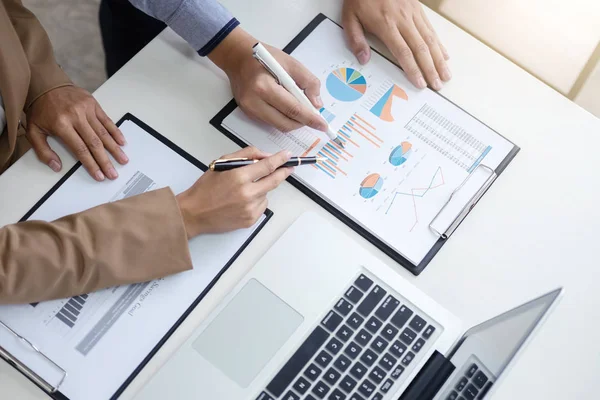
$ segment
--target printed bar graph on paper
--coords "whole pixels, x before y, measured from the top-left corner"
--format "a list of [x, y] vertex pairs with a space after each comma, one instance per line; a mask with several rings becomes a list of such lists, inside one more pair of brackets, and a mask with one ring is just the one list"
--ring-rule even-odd
[[61, 321], [70, 328], [74, 328], [75, 324], [88, 297], [87, 293], [82, 295], [71, 297], [56, 314], [56, 318]]
[[451, 161], [466, 171], [470, 173], [479, 165], [487, 154], [491, 151], [492, 147], [484, 143], [468, 132], [462, 127], [454, 123], [442, 115], [430, 105], [425, 104], [411, 120], [406, 124], [405, 129]]
[[357, 138], [361, 138], [378, 148], [379, 148], [384, 141], [376, 134], [376, 128], [359, 115], [355, 113], [342, 127], [340, 131], [342, 138], [346, 138], [353, 144], [360, 148]]

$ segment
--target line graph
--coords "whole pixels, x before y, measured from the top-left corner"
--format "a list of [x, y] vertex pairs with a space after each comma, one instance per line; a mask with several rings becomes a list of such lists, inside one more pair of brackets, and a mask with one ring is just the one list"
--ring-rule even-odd
[[[442, 169], [441, 167], [438, 167], [431, 180], [427, 187], [419, 188], [414, 188], [410, 189], [410, 193], [406, 192], [397, 191], [394, 195], [390, 204], [387, 209], [385, 213], [387, 215], [394, 204], [397, 196], [411, 196], [414, 210], [415, 221], [409, 231], [412, 232], [415, 227], [419, 222], [417, 204], [416, 199], [425, 197], [430, 191], [445, 185], [445, 182]], [[439, 180], [436, 184], [436, 177]]]

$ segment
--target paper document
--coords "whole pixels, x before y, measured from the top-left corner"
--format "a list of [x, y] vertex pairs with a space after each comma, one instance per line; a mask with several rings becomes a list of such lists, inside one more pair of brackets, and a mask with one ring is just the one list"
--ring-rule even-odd
[[[320, 111], [346, 145], [341, 149], [323, 133], [305, 127], [287, 134], [251, 120], [238, 108], [223, 120], [222, 126], [247, 142], [269, 153], [288, 148], [296, 156], [321, 156], [328, 160], [314, 166], [297, 168], [294, 176], [343, 213], [416, 265], [420, 263], [440, 238], [429, 226], [455, 190], [481, 163], [495, 170], [513, 149], [514, 145], [430, 89], [417, 90], [405, 77], [399, 68], [375, 52], [367, 65], [361, 66], [347, 47], [341, 28], [326, 18], [298, 46], [291, 54], [321, 80], [321, 96], [325, 105]], [[468, 186], [480, 186], [488, 178], [478, 172]], [[454, 218], [445, 217], [444, 231]], [[460, 207], [447, 207], [457, 213]], [[462, 194], [457, 199], [471, 198]]]
[[[0, 320], [30, 341], [69, 374], [59, 391], [71, 400], [105, 400], [111, 397], [241, 248], [265, 218], [252, 228], [219, 235], [203, 235], [189, 242], [194, 266], [193, 270], [153, 281], [126, 286], [115, 287], [67, 299], [15, 306], [0, 306]], [[125, 121], [120, 127], [129, 143], [126, 148], [130, 161], [127, 165], [117, 167], [120, 177], [115, 181], [96, 182], [91, 179], [85, 169], [81, 167], [29, 218], [33, 220], [51, 220], [104, 203], [118, 200], [169, 185], [177, 194], [191, 186], [202, 174], [201, 170], [131, 121]], [[0, 345], [14, 355], [51, 384], [55, 384], [60, 378], [58, 371], [0, 326]], [[131, 251], [144, 251], [139, 247]]]

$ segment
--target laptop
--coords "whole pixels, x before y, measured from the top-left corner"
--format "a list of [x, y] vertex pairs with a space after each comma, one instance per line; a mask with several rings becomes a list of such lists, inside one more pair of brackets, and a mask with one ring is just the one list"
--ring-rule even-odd
[[429, 400], [478, 400], [490, 397], [504, 372], [550, 312], [562, 292], [561, 287], [465, 331], [458, 319], [317, 214], [307, 213], [299, 217], [205, 320], [137, 395], [137, 400], [180, 399], [240, 400]]

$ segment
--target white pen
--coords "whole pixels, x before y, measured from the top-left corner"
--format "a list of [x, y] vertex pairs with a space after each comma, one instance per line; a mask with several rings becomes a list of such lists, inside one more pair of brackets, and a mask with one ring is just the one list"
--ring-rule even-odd
[[[253, 46], [253, 55], [273, 76], [277, 81], [281, 85], [289, 92], [303, 105], [312, 110], [315, 114], [320, 116], [320, 112], [315, 108], [302, 89], [298, 87], [294, 80], [276, 60], [260, 42]], [[327, 123], [327, 134], [329, 138], [341, 147], [344, 147], [343, 142]]]

